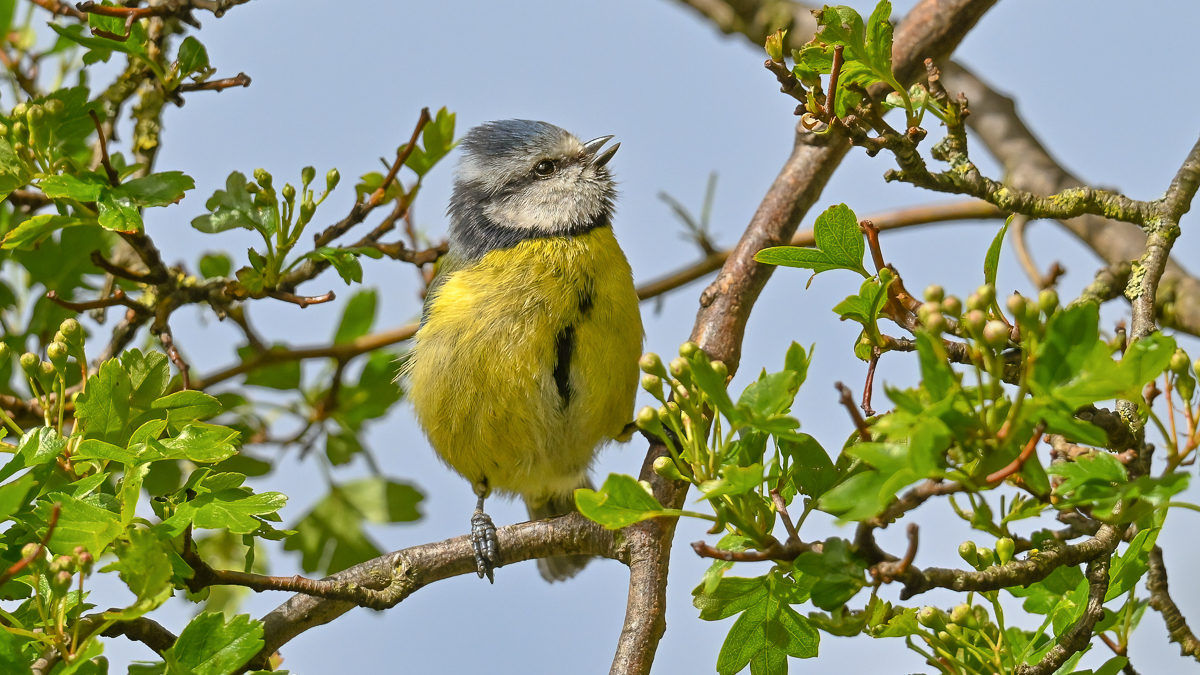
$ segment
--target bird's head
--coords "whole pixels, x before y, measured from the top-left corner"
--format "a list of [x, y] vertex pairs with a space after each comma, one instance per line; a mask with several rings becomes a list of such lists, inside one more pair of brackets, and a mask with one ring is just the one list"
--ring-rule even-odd
[[577, 234], [607, 222], [612, 213], [616, 186], [606, 166], [620, 144], [600, 150], [612, 136], [605, 136], [585, 143], [561, 128], [544, 122], [524, 120], [505, 120], [486, 123], [470, 130], [462, 140], [463, 153], [449, 210], [458, 228], [497, 228], [519, 238]]

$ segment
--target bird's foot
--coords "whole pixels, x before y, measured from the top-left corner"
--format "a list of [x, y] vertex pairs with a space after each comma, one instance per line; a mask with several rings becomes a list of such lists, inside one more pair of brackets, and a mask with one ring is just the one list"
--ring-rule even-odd
[[498, 558], [498, 540], [495, 526], [491, 518], [481, 508], [477, 508], [471, 519], [471, 532], [470, 537], [474, 553], [478, 576], [482, 578], [487, 577], [490, 583], [494, 583], [493, 569]]

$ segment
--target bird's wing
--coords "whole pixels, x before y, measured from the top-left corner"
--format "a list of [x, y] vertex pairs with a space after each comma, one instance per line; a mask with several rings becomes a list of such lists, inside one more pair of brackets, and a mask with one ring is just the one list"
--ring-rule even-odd
[[441, 287], [454, 273], [467, 265], [467, 261], [458, 256], [451, 250], [439, 259], [434, 277], [427, 288], [421, 319], [421, 327], [425, 324], [429, 317], [434, 302]]

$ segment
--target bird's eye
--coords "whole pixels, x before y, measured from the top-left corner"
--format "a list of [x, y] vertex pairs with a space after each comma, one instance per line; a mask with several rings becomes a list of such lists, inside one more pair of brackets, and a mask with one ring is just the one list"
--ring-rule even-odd
[[549, 160], [543, 160], [535, 165], [534, 170], [536, 174], [543, 177], [551, 175], [555, 170], [555, 163]]

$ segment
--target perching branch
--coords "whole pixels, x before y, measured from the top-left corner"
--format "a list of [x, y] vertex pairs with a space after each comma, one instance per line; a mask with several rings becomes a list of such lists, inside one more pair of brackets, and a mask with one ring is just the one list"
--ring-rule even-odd
[[190, 82], [181, 84], [177, 89], [181, 92], [204, 91], [210, 90], [215, 91], [222, 91], [229, 88], [238, 87], [249, 87], [252, 81], [250, 77], [243, 72], [239, 72], [237, 76], [229, 78], [199, 82]]
[[1170, 596], [1166, 571], [1161, 548], [1155, 545], [1149, 556], [1149, 566], [1146, 586], [1150, 594], [1149, 605], [1161, 614], [1166, 624], [1171, 641], [1179, 644], [1182, 656], [1191, 656], [1200, 662], [1200, 643], [1188, 625], [1186, 620]]

